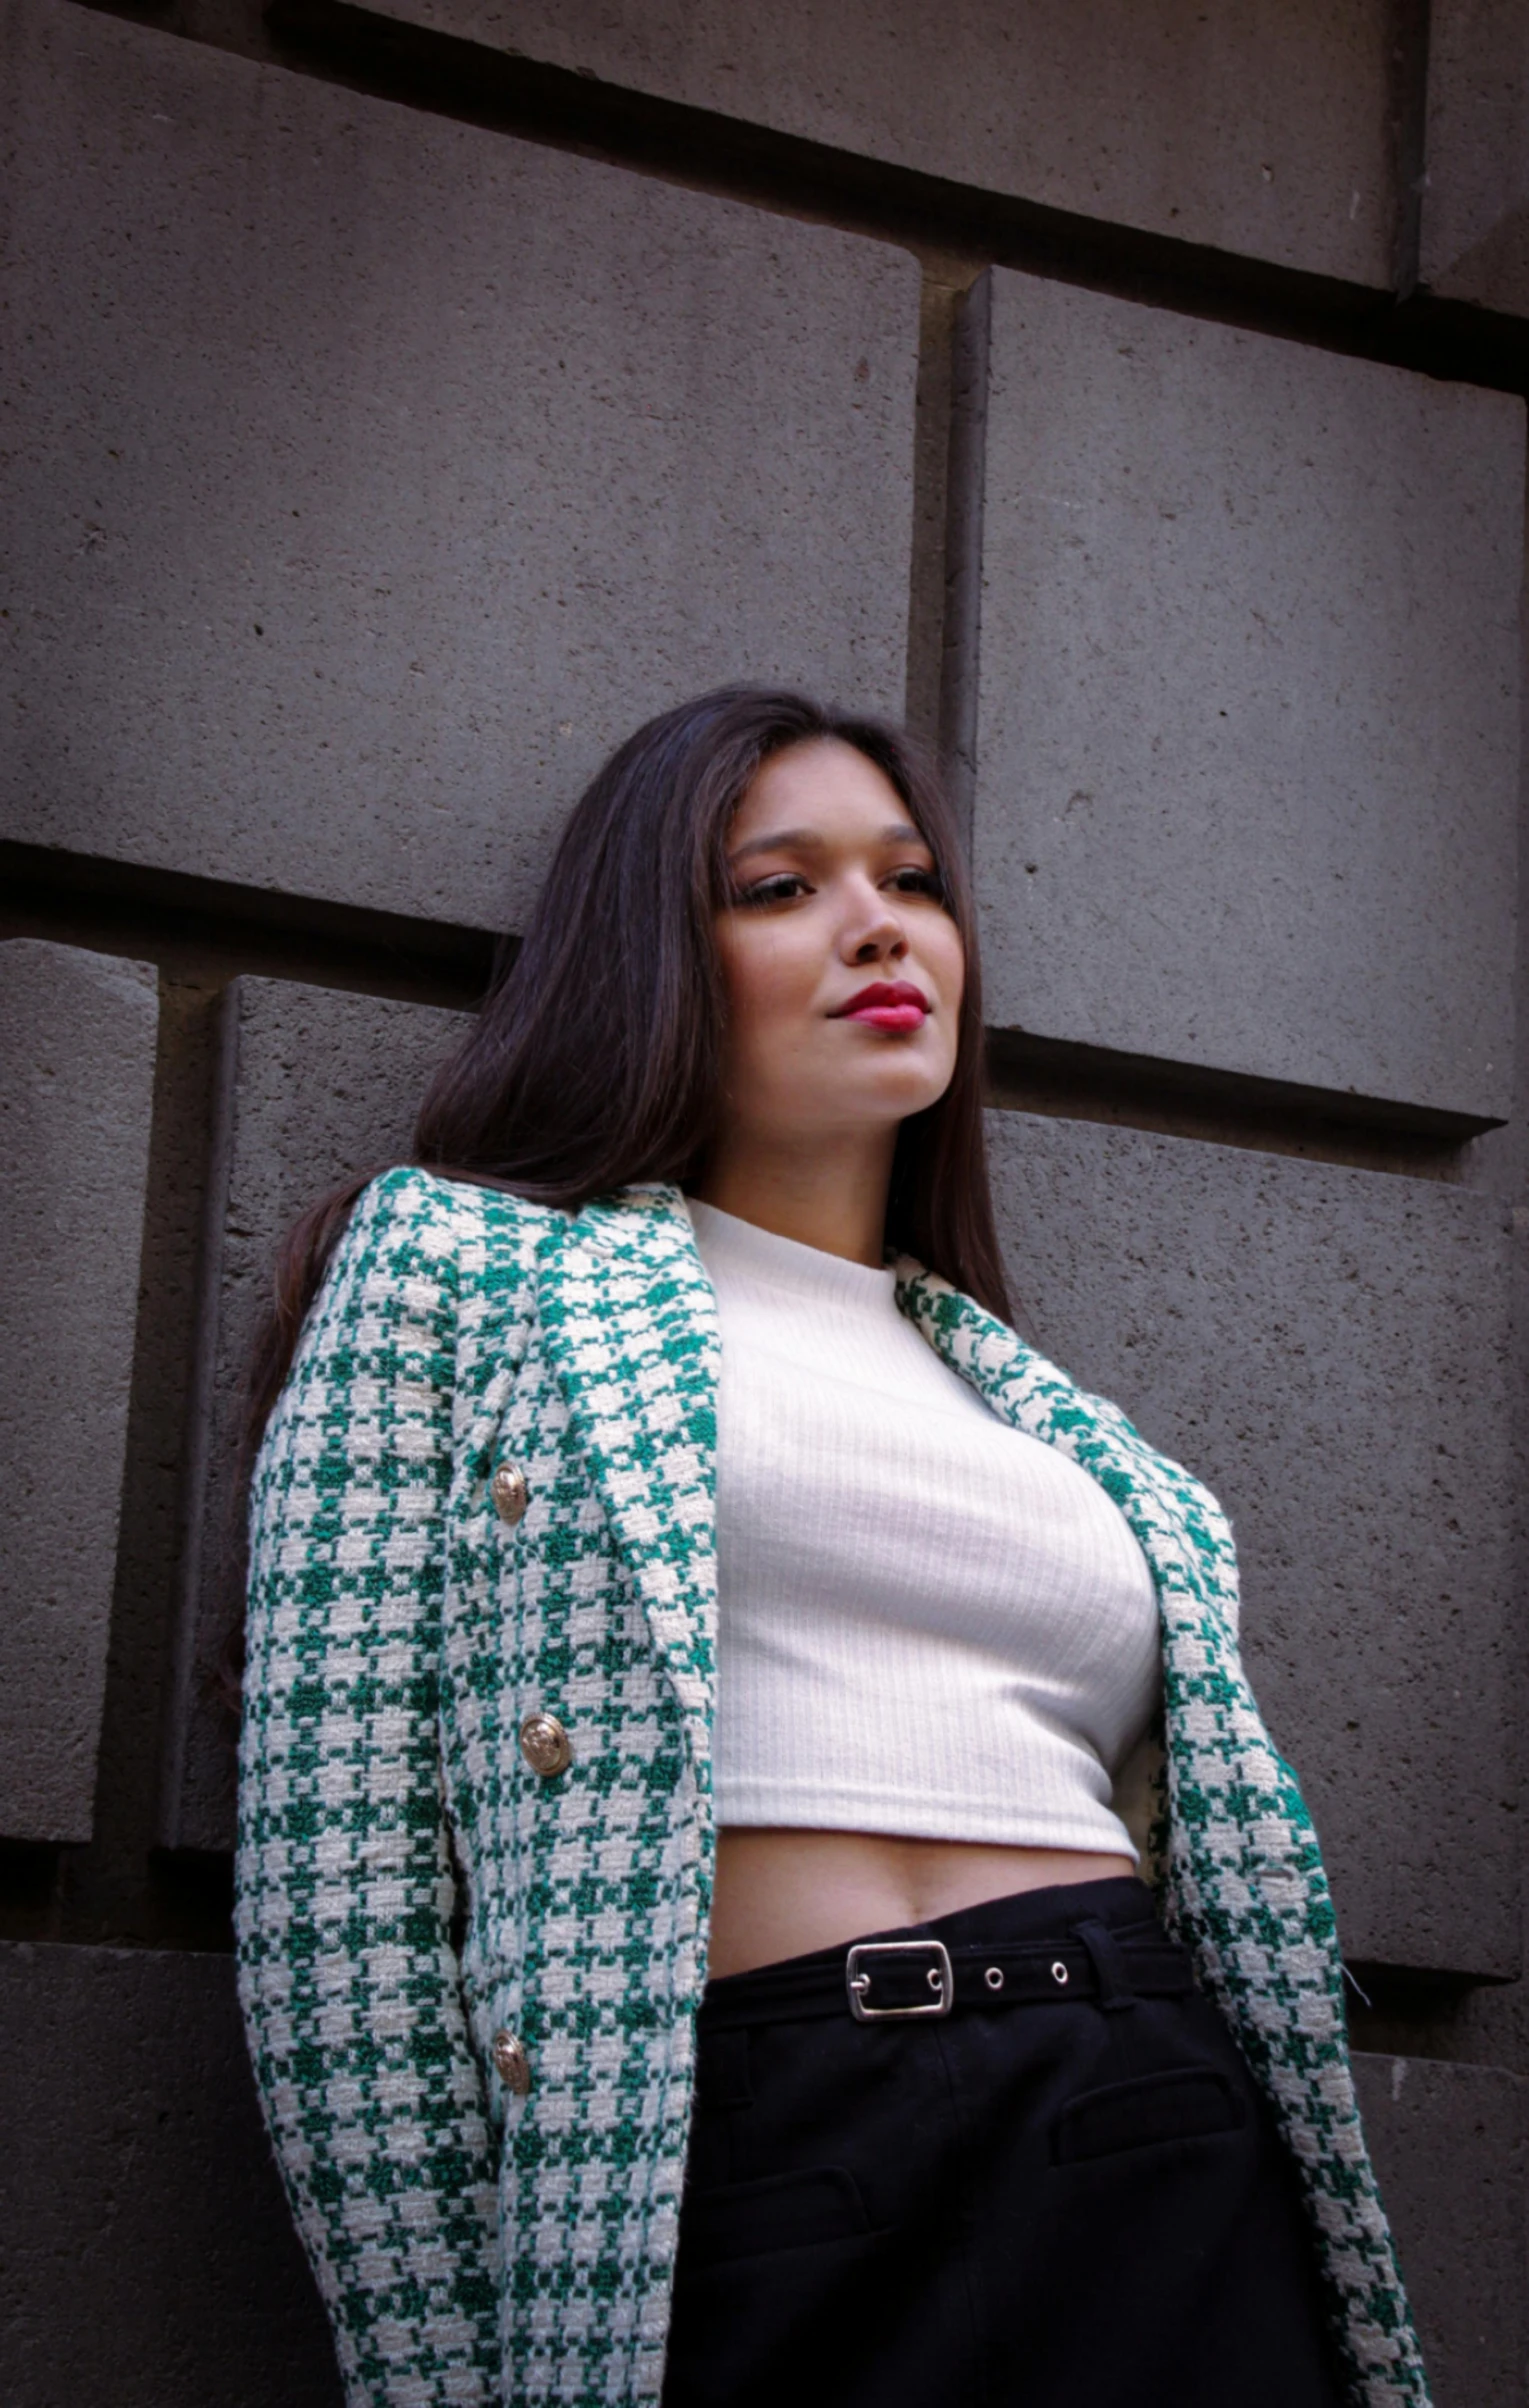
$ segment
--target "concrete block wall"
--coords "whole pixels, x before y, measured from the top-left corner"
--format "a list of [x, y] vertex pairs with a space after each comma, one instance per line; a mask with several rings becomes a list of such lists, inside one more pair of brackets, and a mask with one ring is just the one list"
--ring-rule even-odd
[[5, 1278], [0, 1285], [0, 1357], [7, 1367], [0, 1402], [9, 1503], [0, 1538], [0, 1834], [31, 1841], [88, 1842], [92, 1829], [139, 1289], [158, 1020], [157, 980], [152, 965], [24, 939], [0, 944], [0, 1013], [8, 1038], [0, 1069], [0, 1180]]
[[1120, 0], [1027, 0], [1007, 9], [968, 5], [942, 15], [907, 0], [792, 0], [768, 13], [688, 0], [572, 0], [390, 0], [388, 13], [588, 76], [906, 168], [1080, 215], [1373, 284], [1386, 281], [1396, 171], [1386, 128], [1394, 26], [1381, 0], [1338, 11], [1266, 0], [1236, 12], [1209, 11], [1182, 0], [1146, 12]]
[[6, 347], [0, 897], [7, 1493], [0, 1586], [0, 2105], [16, 2170], [0, 2205], [0, 2394], [19, 2408], [327, 2408], [339, 2395], [325, 2327], [260, 2130], [233, 2007], [228, 1906], [232, 1723], [218, 1686], [237, 1592], [236, 1468], [247, 1355], [282, 1229], [328, 1183], [404, 1152], [421, 1089], [527, 908], [558, 821], [606, 747], [653, 707], [726, 677], [789, 679], [911, 718], [946, 750], [970, 830], [989, 981], [992, 1149], [1003, 1236], [1032, 1335], [1218, 1486], [1243, 1543], [1247, 1652], [1261, 1702], [1313, 1801], [1353, 1968], [1362, 2093], [1443, 2408], [1527, 2408], [1521, 1805], [1525, 1104], [1519, 904], [1525, 342], [1520, 15], [1497, 0], [1241, 10], [790, 0], [773, 12], [508, 0], [177, 0], [173, 13], [2, 0], [11, 203], [0, 269]]
[[1514, 0], [1431, 0], [1425, 172], [1421, 218], [1421, 273], [1427, 285], [1438, 294], [1520, 316], [1529, 313], [1529, 21]]
[[219, 1952], [0, 1943], [0, 2109], [9, 2138], [7, 2178], [0, 2201], [0, 2260], [6, 2271], [5, 2397], [67, 2408], [102, 2399], [218, 2402], [218, 2408], [264, 2408], [277, 2401], [338, 2408], [342, 2394], [324, 2313], [287, 2213], [246, 2058], [230, 1957]]
[[1521, 2276], [1525, 2210], [1525, 2082], [1513, 2073], [1471, 2065], [1361, 2053], [1356, 2060], [1357, 2085], [1369, 2139], [1403, 2258], [1436, 2398], [1443, 2400], [1515, 2400], [1521, 2395], [1526, 2346], [1525, 2298]]
[[191, 1453], [187, 1465], [188, 1527], [178, 1625], [175, 1681], [167, 1718], [162, 1837], [167, 1848], [227, 1852], [233, 1847], [235, 1788], [222, 1674], [239, 1621], [242, 1567], [239, 1520], [248, 1423], [248, 1373], [269, 1291], [271, 1262], [286, 1232], [314, 1198], [349, 1178], [408, 1156], [417, 1101], [466, 1022], [461, 1014], [415, 1003], [328, 990], [297, 981], [240, 976], [221, 995], [215, 1128], [204, 1240], [198, 1358], [190, 1400]]
[[1506, 1118], [1511, 1098], [1524, 402], [999, 269], [972, 291], [966, 307], [990, 312], [978, 659], [975, 663], [976, 865], [983, 905], [989, 1012], [1001, 1027], [1490, 1120]]
[[996, 1197], [1014, 1278], [1041, 1347], [1212, 1484], [1238, 1532], [1247, 1668], [1278, 1745], [1296, 1763], [1321, 1833], [1352, 1958], [1442, 1973], [1513, 1976], [1520, 1966], [1520, 1892], [1511, 1665], [1514, 1596], [1510, 1210], [1495, 1197], [1430, 1180], [1011, 1110], [990, 1115]]
[[857, 691], [896, 711], [904, 692], [919, 274], [906, 252], [388, 105], [66, 7], [19, 9], [6, 108], [16, 193], [7, 267], [22, 375], [11, 403], [15, 503], [6, 543], [17, 600], [7, 674], [16, 732], [5, 772], [0, 828], [10, 838], [454, 923], [512, 928], [523, 916], [556, 814], [625, 731], [652, 708], [738, 672]]

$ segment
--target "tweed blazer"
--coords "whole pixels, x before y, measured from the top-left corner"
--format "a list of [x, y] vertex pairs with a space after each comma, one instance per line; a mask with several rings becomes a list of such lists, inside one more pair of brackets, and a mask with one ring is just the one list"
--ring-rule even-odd
[[[720, 1346], [714, 1301], [676, 1188], [633, 1187], [573, 1215], [403, 1168], [367, 1188], [313, 1308], [255, 1468], [236, 1914], [241, 1996], [263, 2106], [294, 2213], [331, 2316], [350, 2408], [509, 2408], [659, 2401], [714, 1863], [709, 1766], [716, 1616], [715, 1399]], [[1266, 1736], [1238, 1660], [1236, 1568], [1228, 1522], [1206, 1490], [992, 1317], [935, 1275], [900, 1264], [899, 1305], [999, 1416], [1073, 1456], [1121, 1507], [1146, 1554], [1161, 1607], [1166, 1766], [1153, 1866], [1162, 1910], [1271, 2100], [1304, 2185], [1354, 2408], [1427, 2403], [1426, 2380], [1354, 2104], [1334, 1911], [1297, 1782]], [[549, 1780], [521, 1756], [519, 1724], [536, 1709], [557, 1714], [572, 1736], [572, 1763]], [[520, 2039], [531, 2073], [523, 2096], [497, 2077], [491, 2043], [505, 2029]], [[527, 1508], [512, 1527], [495, 1512], [490, 1480], [507, 1462], [525, 1475]]]

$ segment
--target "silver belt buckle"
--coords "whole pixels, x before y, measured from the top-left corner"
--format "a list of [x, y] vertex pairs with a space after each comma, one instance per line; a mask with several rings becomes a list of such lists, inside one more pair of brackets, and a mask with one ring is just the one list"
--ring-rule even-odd
[[[860, 1943], [850, 1946], [845, 1970], [851, 2015], [860, 2022], [883, 2019], [944, 2017], [951, 2013], [954, 2002], [953, 1976], [948, 1950], [938, 1939]], [[924, 1977], [933, 1995], [929, 2002], [881, 2007], [870, 2005], [867, 1995], [873, 1979], [868, 1960], [890, 1956], [904, 1957], [927, 1955], [930, 1961]]]

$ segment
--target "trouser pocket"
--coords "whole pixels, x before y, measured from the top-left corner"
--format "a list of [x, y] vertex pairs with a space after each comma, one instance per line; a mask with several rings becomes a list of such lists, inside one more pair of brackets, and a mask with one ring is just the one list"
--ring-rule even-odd
[[1185, 2067], [1167, 2069], [1104, 2086], [1073, 2098], [1057, 2119], [1052, 2138], [1052, 2163], [1062, 2165], [1102, 2158], [1140, 2147], [1240, 2129], [1246, 2120], [1245, 2110], [1231, 2083], [1219, 2070]]

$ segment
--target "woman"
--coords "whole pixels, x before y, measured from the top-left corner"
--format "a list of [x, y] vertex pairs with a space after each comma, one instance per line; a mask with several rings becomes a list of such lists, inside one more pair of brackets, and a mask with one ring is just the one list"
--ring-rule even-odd
[[[423, 1107], [416, 1162], [317, 1207], [288, 1255], [254, 1490], [238, 1908], [242, 1996], [270, 2128], [332, 2318], [352, 2403], [837, 2402], [841, 2406], [1312, 2408], [1426, 2401], [1425, 2379], [1353, 2106], [1333, 1915], [1309, 1821], [1239, 1671], [1232, 1541], [1213, 1499], [1013, 1335], [982, 1162], [978, 980], [971, 909], [947, 805], [905, 738], [786, 695], [729, 689], [653, 721], [616, 754], [573, 814], [519, 957]], [[1153, 1863], [1165, 1932], [1125, 1823], [1127, 1770], [1164, 1730]]]

